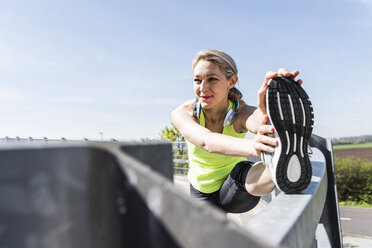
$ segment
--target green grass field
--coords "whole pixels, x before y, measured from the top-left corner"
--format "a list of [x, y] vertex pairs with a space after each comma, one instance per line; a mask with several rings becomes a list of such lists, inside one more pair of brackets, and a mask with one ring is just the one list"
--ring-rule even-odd
[[366, 142], [368, 143], [354, 144], [337, 145], [335, 145], [334, 144], [333, 149], [347, 149], [364, 148], [372, 148], [372, 142]]
[[372, 207], [372, 204], [371, 204], [364, 202], [360, 202], [344, 201], [340, 201], [339, 204], [341, 206], [348, 206], [363, 207], [368, 207], [368, 208]]

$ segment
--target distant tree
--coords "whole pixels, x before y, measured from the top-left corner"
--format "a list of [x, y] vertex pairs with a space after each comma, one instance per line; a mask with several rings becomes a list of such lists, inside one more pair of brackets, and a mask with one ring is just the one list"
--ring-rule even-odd
[[166, 126], [162, 129], [161, 130], [159, 134], [161, 140], [167, 140], [173, 142], [184, 142], [185, 140], [184, 138], [178, 130], [174, 125], [172, 122], [170, 127]]
[[[187, 147], [185, 144], [179, 143], [177, 144], [173, 144], [173, 159], [177, 159], [179, 161], [174, 161], [174, 169], [175, 169], [174, 173], [177, 174], [187, 174], [188, 170], [188, 162]], [[172, 142], [185, 142], [184, 138], [179, 131], [174, 125], [172, 122], [170, 126], [166, 126], [162, 129], [161, 129], [159, 134], [160, 138], [160, 140], [166, 140]], [[147, 140], [149, 140], [148, 137]]]
[[145, 137], [144, 139], [142, 136], [141, 141], [149, 142], [147, 141], [157, 141], [160, 139]]

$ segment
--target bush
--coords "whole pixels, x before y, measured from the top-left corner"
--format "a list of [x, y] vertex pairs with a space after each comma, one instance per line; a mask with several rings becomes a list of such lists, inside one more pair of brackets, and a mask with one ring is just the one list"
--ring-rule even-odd
[[372, 162], [368, 162], [361, 159], [356, 159], [353, 157], [349, 157], [341, 159], [335, 159], [335, 168], [337, 187], [339, 201], [349, 201], [372, 204]]

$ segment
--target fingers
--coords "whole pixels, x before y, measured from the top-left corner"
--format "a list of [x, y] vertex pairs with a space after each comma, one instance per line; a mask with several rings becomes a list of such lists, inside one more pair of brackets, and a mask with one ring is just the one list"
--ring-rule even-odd
[[297, 70], [294, 71], [290, 73], [288, 70], [289, 69], [283, 68], [281, 68], [277, 71], [278, 75], [279, 75], [292, 78], [293, 79], [299, 75], [299, 71]]
[[266, 92], [267, 86], [268, 88], [268, 84], [270, 80], [270, 79], [274, 78], [278, 76], [278, 73], [272, 71], [268, 71], [265, 76], [265, 78], [263, 84], [260, 89], [259, 92], [261, 91], [262, 92]]
[[284, 68], [281, 68], [277, 71], [278, 75], [288, 77], [292, 76], [291, 75], [291, 73], [289, 73], [288, 69]]
[[[273, 137], [268, 136], [268, 134], [273, 133], [274, 133], [274, 127], [271, 125], [262, 125], [259, 129], [254, 139], [255, 140], [255, 144], [254, 146], [257, 152], [259, 153], [262, 151], [264, 151], [272, 153], [274, 152], [274, 148], [278, 143], [278, 139]], [[265, 118], [266, 120], [267, 116], [266, 114]]]
[[278, 144], [278, 140], [276, 138], [268, 136], [268, 134], [273, 134], [274, 132], [274, 127], [271, 125], [262, 125], [259, 129], [256, 136], [255, 135], [255, 139], [257, 142], [272, 146], [276, 146]]
[[297, 70], [293, 71], [291, 74], [291, 78], [294, 79], [296, 79], [294, 78], [298, 76], [300, 72]]
[[265, 76], [265, 79], [263, 85], [264, 86], [266, 87], [266, 90], [271, 79], [276, 77], [280, 75], [276, 72], [270, 71], [268, 71]]
[[259, 156], [261, 152], [264, 151], [271, 153], [273, 153], [275, 151], [274, 148], [268, 145], [266, 145], [262, 143], [256, 142], [254, 146], [254, 149], [258, 152], [256, 153], [260, 153], [258, 154]]
[[268, 115], [264, 114], [261, 125], [266, 125], [268, 121]]
[[[273, 125], [265, 125], [266, 123], [267, 122], [261, 124], [263, 124], [263, 125], [259, 127], [258, 132], [256, 133], [261, 134], [265, 134], [272, 133], [274, 132], [274, 128]], [[267, 115], [265, 115], [265, 119], [267, 119]]]
[[266, 135], [257, 134], [255, 137], [256, 141], [258, 141], [258, 142], [266, 145], [275, 146], [278, 144], [278, 140], [276, 138], [270, 137]]
[[[284, 68], [280, 68], [277, 73], [279, 76], [283, 76], [292, 78], [294, 81], [297, 76], [298, 76], [300, 72], [298, 70], [294, 70], [294, 71], [290, 73], [288, 70], [289, 69]], [[303, 81], [300, 79], [296, 81], [299, 85], [302, 85]]]

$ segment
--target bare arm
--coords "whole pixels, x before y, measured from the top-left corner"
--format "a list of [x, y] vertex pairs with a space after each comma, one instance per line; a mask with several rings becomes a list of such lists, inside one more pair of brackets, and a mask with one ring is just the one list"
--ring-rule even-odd
[[247, 118], [245, 123], [246, 129], [252, 133], [257, 134], [259, 128], [262, 124], [264, 120], [265, 116], [260, 109], [259, 109], [255, 107], [250, 107], [254, 109], [250, 111], [253, 113]]
[[[198, 121], [192, 116], [192, 111], [193, 99], [176, 108], [172, 113], [172, 121], [180, 132], [188, 141], [209, 152], [234, 156], [259, 156], [262, 149], [269, 152], [273, 152], [273, 148], [264, 144], [266, 143], [270, 144], [275, 140], [263, 135], [252, 139], [239, 138], [212, 132], [208, 129], [199, 125]], [[265, 130], [261, 130], [262, 132], [266, 132]]]

